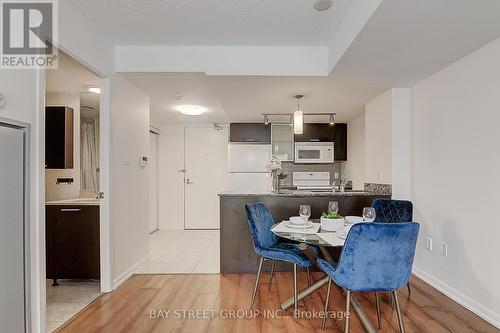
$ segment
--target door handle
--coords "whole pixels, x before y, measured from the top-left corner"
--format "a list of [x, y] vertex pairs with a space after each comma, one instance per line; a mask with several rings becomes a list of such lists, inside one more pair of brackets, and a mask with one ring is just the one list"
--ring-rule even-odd
[[186, 169], [182, 169], [178, 170], [178, 172], [185, 173], [186, 173]]
[[60, 209], [61, 212], [79, 212], [83, 210], [80, 208], [66, 208], [64, 209]]
[[193, 180], [192, 182], [189, 178], [187, 179], [186, 180], [186, 184], [193, 184]]

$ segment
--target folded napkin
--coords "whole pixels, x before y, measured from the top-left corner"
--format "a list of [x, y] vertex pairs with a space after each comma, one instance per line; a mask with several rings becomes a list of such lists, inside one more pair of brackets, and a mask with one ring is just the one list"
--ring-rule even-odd
[[314, 223], [314, 226], [309, 228], [292, 228], [288, 227], [282, 222], [270, 230], [273, 232], [293, 233], [302, 234], [316, 234], [320, 228], [320, 224], [318, 223]]
[[325, 242], [333, 246], [343, 246], [345, 241], [346, 240], [339, 237], [338, 236], [338, 232], [324, 232], [315, 234]]

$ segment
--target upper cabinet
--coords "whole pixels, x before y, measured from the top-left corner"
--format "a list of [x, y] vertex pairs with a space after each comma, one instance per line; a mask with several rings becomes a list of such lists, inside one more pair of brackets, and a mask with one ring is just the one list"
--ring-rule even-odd
[[73, 168], [73, 117], [74, 117], [72, 108], [61, 106], [47, 106], [45, 114], [45, 167], [48, 169], [69, 169]]
[[295, 142], [334, 142], [334, 157], [335, 161], [347, 161], [347, 123], [337, 123], [333, 125], [321, 123], [305, 123], [303, 134], [297, 135], [295, 133], [294, 138]]
[[271, 128], [272, 136], [272, 154], [278, 158], [282, 161], [294, 161], [294, 141], [293, 126], [286, 124], [272, 124]]
[[230, 142], [239, 143], [262, 143], [271, 144], [271, 125], [266, 125], [262, 123], [230, 123]]

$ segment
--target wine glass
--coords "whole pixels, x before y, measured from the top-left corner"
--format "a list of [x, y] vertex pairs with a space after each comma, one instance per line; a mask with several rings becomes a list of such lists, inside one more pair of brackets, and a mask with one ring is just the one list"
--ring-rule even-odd
[[311, 215], [311, 209], [309, 205], [300, 205], [299, 211], [299, 215], [305, 220], [306, 224], [308, 220]]
[[338, 202], [334, 201], [330, 201], [328, 205], [328, 212], [330, 212], [337, 213], [339, 209]]
[[374, 221], [376, 217], [376, 213], [374, 208], [372, 207], [367, 207], [363, 208], [363, 221], [366, 222], [372, 222]]

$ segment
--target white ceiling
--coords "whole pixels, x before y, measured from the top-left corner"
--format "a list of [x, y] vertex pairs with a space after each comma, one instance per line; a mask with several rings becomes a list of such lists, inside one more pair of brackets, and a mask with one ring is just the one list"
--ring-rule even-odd
[[[289, 113], [296, 109], [293, 94], [305, 93], [302, 109], [306, 112], [338, 112], [337, 121], [347, 121], [360, 112], [366, 102], [391, 87], [410, 87], [419, 81], [500, 36], [500, 0], [384, 0], [350, 46], [328, 77], [260, 76], [207, 76], [201, 73], [194, 74], [180, 73], [123, 73], [126, 77], [151, 97], [152, 120], [167, 123], [245, 121], [262, 121], [261, 113]], [[184, 93], [186, 103], [207, 106], [211, 111], [204, 116], [197, 118], [183, 116], [174, 110], [179, 103], [175, 98], [176, 93]]]
[[50, 69], [46, 71], [46, 91], [52, 93], [78, 93], [87, 91], [88, 86], [99, 85], [100, 83], [100, 78], [84, 66], [79, 62], [60, 50], [58, 52], [58, 69]]
[[116, 45], [304, 45], [321, 46], [326, 45], [349, 6], [350, 0], [336, 0], [330, 10], [322, 12], [315, 11], [310, 0], [170, 0], [166, 1], [156, 0], [85, 0], [69, 0]]

